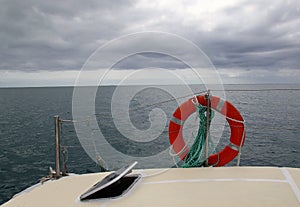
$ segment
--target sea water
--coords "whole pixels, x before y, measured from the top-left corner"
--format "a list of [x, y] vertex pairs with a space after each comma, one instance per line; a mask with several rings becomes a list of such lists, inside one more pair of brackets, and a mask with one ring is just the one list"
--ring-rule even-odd
[[[64, 120], [72, 120], [72, 103], [73, 87], [55, 87], [51, 88], [0, 88], [0, 204], [10, 199], [13, 195], [38, 182], [41, 177], [48, 175], [50, 166], [55, 167], [54, 158], [55, 153], [54, 136], [54, 115], [58, 115]], [[226, 99], [232, 103], [240, 112], [246, 121], [246, 131], [247, 135], [241, 158], [241, 166], [277, 166], [300, 167], [300, 85], [225, 85], [226, 92]], [[165, 149], [169, 146], [168, 133], [168, 122], [158, 139], [139, 145], [134, 142], [125, 139], [114, 124], [114, 120], [111, 114], [111, 99], [115, 90], [115, 86], [107, 86], [99, 90], [95, 102], [95, 114], [98, 122], [99, 128], [115, 150], [133, 156], [147, 156]], [[159, 108], [165, 112], [167, 120], [171, 117], [173, 112], [177, 107], [176, 102], [171, 98], [177, 98], [156, 89], [148, 89], [130, 101], [128, 110], [131, 115], [131, 123], [140, 130], [146, 130], [150, 127], [149, 114], [154, 108]], [[65, 145], [68, 172], [79, 173], [99, 172], [99, 166], [86, 154], [79, 141], [72, 122], [63, 122], [61, 133], [62, 145]], [[217, 151], [223, 148], [228, 141], [229, 131], [228, 126], [226, 126], [219, 144], [216, 148]], [[143, 167], [164, 167], [164, 162], [153, 161], [153, 166], [147, 165]], [[192, 86], [195, 92], [202, 90], [200, 86]], [[109, 170], [114, 170], [120, 166], [112, 164]], [[118, 163], [113, 160], [105, 160], [106, 163]], [[101, 148], [98, 150], [101, 157]], [[142, 168], [143, 163], [139, 163]], [[231, 165], [235, 165], [234, 161]]]

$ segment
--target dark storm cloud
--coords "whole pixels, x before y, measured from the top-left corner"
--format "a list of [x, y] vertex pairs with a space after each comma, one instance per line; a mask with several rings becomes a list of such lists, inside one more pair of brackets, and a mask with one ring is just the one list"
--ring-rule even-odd
[[[300, 63], [299, 59], [300, 51], [300, 2], [296, 0], [292, 1], [282, 1], [266, 2], [262, 1], [244, 2], [240, 4], [223, 11], [225, 16], [231, 16], [232, 24], [221, 25], [214, 30], [212, 34], [208, 38], [205, 34], [203, 38], [208, 41], [203, 43], [203, 47], [213, 60], [216, 66], [228, 68], [228, 67], [256, 68], [272, 69], [285, 68], [299, 69]], [[253, 9], [248, 16], [243, 13], [245, 8], [249, 7]], [[202, 44], [200, 39], [199, 44]], [[239, 22], [239, 24], [234, 23]]]
[[8, 0], [6, 1], [1, 1], [0, 12], [0, 39], [1, 43], [0, 48], [1, 52], [0, 59], [0, 69], [9, 70], [49, 70], [80, 69], [82, 65], [87, 58], [103, 41], [110, 40], [111, 36], [118, 35], [125, 25], [114, 17], [114, 12], [119, 11], [120, 14], [131, 5], [131, 1], [46, 1], [20, 1]]
[[167, 55], [147, 52], [148, 53], [141, 53], [130, 56], [125, 58], [121, 61], [116, 64], [115, 64], [113, 68], [120, 69], [130, 69], [149, 68], [153, 67], [158, 68], [174, 68], [178, 69], [186, 68], [190, 67], [179, 60], [173, 57], [171, 57]]
[[[299, 69], [300, 43], [300, 4], [299, 0], [287, 1], [239, 1], [212, 14], [208, 23], [206, 14], [197, 13], [196, 5], [195, 19], [188, 9], [184, 10], [184, 6], [188, 4], [192, 7], [195, 2], [182, 3], [182, 5], [169, 2], [172, 7], [162, 8], [158, 5], [142, 7], [143, 1], [81, 1], [77, 0], [57, 1], [25, 1], [5, 0], [0, 2], [0, 42], [0, 70], [79, 70], [94, 50], [108, 41], [128, 33], [149, 30], [163, 31], [181, 35], [197, 44], [211, 59], [218, 68], [273, 69], [286, 68]], [[126, 58], [115, 66], [124, 69], [148, 67], [185, 68], [185, 66], [177, 60], [163, 55], [154, 56], [142, 54], [143, 55], [135, 55], [132, 59]], [[208, 28], [202, 26], [209, 23], [213, 24]], [[141, 44], [152, 44], [148, 41]]]

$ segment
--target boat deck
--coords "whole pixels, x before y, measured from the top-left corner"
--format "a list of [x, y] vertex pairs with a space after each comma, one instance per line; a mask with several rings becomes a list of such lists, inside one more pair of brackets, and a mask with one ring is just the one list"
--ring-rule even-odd
[[96, 207], [105, 206], [109, 207], [118, 206], [174, 206], [216, 206], [220, 207], [233, 206], [264, 206], [264, 207], [300, 206], [300, 169], [296, 168], [256, 167], [221, 167], [219, 168], [193, 168], [183, 169], [181, 168], [161, 169], [136, 170], [132, 173], [139, 173], [143, 175], [141, 180], [123, 197], [114, 199], [103, 199], [83, 202], [79, 200], [79, 196], [109, 173], [102, 173], [78, 175], [73, 175], [56, 180], [48, 181], [43, 184], [38, 185], [21, 193], [6, 203], [1, 207], [46, 207], [69, 206]]

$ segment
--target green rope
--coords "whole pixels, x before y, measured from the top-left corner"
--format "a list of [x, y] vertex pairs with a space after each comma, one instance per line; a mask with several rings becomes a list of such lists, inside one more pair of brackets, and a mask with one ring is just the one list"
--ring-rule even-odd
[[[206, 147], [206, 118], [206, 114], [207, 108], [199, 104], [197, 107], [197, 113], [199, 117], [199, 122], [200, 120], [198, 131], [193, 144], [183, 163], [180, 167], [185, 168], [196, 167], [200, 167], [205, 165], [206, 157], [205, 149]], [[209, 126], [214, 115], [213, 111], [210, 108], [210, 111]], [[209, 146], [213, 146], [211, 141], [210, 136], [209, 137]], [[211, 147], [209, 147], [209, 149], [214, 149]]]

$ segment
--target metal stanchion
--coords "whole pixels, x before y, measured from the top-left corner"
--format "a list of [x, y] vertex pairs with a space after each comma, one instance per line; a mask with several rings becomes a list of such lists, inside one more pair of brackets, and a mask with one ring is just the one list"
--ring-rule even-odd
[[55, 116], [54, 116], [55, 132], [55, 158], [56, 174], [56, 178], [59, 178], [60, 176], [60, 163], [59, 146], [59, 116], [57, 115]]
[[210, 90], [209, 89], [205, 95], [205, 99], [207, 100], [207, 104], [206, 119], [206, 150], [205, 148], [206, 152], [206, 161], [205, 165], [208, 166], [208, 162], [209, 150], [209, 139], [210, 117], [210, 108], [211, 102], [210, 104], [211, 98]]

